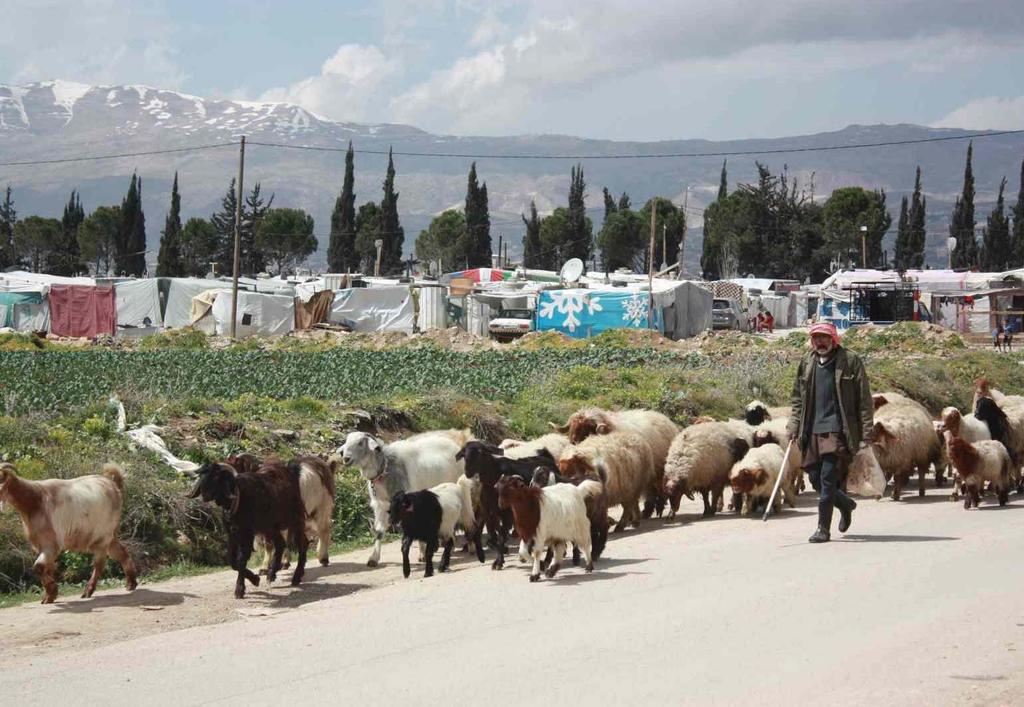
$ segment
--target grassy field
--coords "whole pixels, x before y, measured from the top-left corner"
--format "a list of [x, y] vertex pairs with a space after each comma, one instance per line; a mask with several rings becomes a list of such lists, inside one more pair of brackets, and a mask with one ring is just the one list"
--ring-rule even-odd
[[[250, 344], [214, 350], [200, 334], [155, 337], [134, 350], [61, 347], [23, 337], [0, 338], [0, 459], [11, 461], [25, 478], [67, 477], [96, 472], [104, 461], [119, 462], [126, 470], [126, 504], [121, 530], [146, 577], [169, 576], [223, 565], [223, 534], [218, 513], [184, 497], [189, 482], [150, 454], [132, 448], [125, 437], [115, 432], [114, 395], [125, 405], [130, 426], [152, 423], [163, 427], [165, 440], [176, 455], [201, 463], [243, 451], [260, 455], [329, 454], [351, 429], [378, 430], [387, 438], [435, 428], [466, 427], [485, 440], [537, 436], [581, 406], [657, 408], [684, 426], [698, 415], [736, 416], [753, 397], [774, 404], [786, 403], [796, 364], [805, 347], [807, 336], [797, 333], [771, 343], [754, 336], [727, 334], [671, 346], [614, 332], [585, 344], [541, 336], [513, 349], [457, 351], [432, 345], [399, 346], [382, 349], [282, 340], [270, 346]], [[936, 412], [945, 405], [969, 405], [973, 379], [985, 374], [1008, 392], [1024, 389], [1024, 367], [1017, 357], [966, 349], [960, 340], [909, 324], [848, 337], [849, 346], [865, 355], [874, 390], [902, 390]], [[34, 590], [33, 559], [15, 513], [0, 513], [0, 593], [10, 594], [0, 605]], [[339, 471], [334, 541], [347, 544], [365, 541], [369, 528], [364, 485], [354, 470]], [[61, 563], [65, 582], [83, 582], [90, 570], [89, 558], [66, 552]]]

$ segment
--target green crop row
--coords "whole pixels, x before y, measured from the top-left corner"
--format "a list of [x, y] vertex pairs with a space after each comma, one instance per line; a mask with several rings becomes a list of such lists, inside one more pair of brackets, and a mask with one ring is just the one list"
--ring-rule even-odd
[[0, 357], [0, 412], [9, 415], [62, 410], [95, 402], [114, 393], [128, 391], [167, 398], [198, 396], [228, 399], [247, 394], [278, 398], [348, 399], [445, 389], [489, 399], [508, 399], [537, 382], [579, 366], [619, 368], [669, 364], [698, 368], [709, 365], [709, 359], [697, 353], [684, 354], [640, 349], [585, 348], [560, 350], [459, 352], [429, 347], [421, 347], [376, 351], [342, 348], [314, 352], [212, 350], [4, 352]]

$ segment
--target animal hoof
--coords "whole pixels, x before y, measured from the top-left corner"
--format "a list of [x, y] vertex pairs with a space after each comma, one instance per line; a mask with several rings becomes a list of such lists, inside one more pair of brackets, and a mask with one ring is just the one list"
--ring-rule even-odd
[[281, 565], [280, 569], [286, 569], [284, 570], [290, 569], [290, 562], [283, 562]]
[[82, 593], [82, 594], [80, 598], [85, 599], [89, 598], [92, 596], [92, 592], [88, 590], [87, 590]]
[[136, 577], [129, 577], [126, 582], [126, 591], [133, 591], [137, 588], [138, 584]]
[[325, 567], [329, 566], [329, 560], [328, 558], [324, 558], [319, 561], [321, 566]]
[[378, 567], [379, 563], [376, 559], [371, 559], [367, 561], [367, 566], [370, 568], [374, 568]]
[[236, 589], [235, 592], [235, 598], [238, 599], [243, 599], [245, 595], [245, 594], [244, 590], [240, 590]]
[[503, 562], [500, 562], [496, 560], [492, 564], [490, 569], [495, 570], [499, 571], [503, 569]]
[[548, 568], [545, 572], [545, 576], [550, 579], [554, 577], [557, 573], [558, 569], [556, 566], [553, 566]]
[[[271, 583], [275, 581], [277, 577], [276, 573], [269, 573], [266, 575], [268, 583]], [[258, 587], [258, 575], [257, 578], [257, 582], [255, 583]]]
[[535, 574], [531, 574], [529, 577], [529, 581], [532, 583], [541, 581], [540, 580], [540, 576], [539, 574], [533, 575]]
[[588, 574], [593, 572], [594, 567], [592, 563], [586, 566], [584, 571]]
[[301, 584], [302, 578], [301, 576], [293, 576], [293, 577], [290, 582], [291, 586], [298, 586]]
[[431, 577], [435, 574], [434, 573], [433, 571], [429, 571], [424, 573], [424, 577], [426, 578]]

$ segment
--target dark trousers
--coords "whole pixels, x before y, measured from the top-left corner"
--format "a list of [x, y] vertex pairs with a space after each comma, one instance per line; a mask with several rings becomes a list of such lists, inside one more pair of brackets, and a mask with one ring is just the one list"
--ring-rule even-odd
[[839, 486], [840, 471], [838, 454], [829, 453], [821, 456], [820, 460], [808, 470], [813, 488], [820, 493], [819, 508], [819, 527], [830, 531], [834, 507], [838, 507], [842, 510], [852, 510], [854, 502]]

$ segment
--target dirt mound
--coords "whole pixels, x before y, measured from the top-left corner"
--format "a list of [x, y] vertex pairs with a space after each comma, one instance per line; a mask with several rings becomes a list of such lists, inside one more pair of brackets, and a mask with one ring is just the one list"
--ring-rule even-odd
[[952, 351], [966, 348], [965, 342], [957, 332], [932, 324], [917, 322], [901, 322], [891, 325], [878, 325], [872, 324], [858, 325], [846, 332], [843, 337], [844, 345], [856, 351], [875, 353], [933, 353], [937, 351]]

